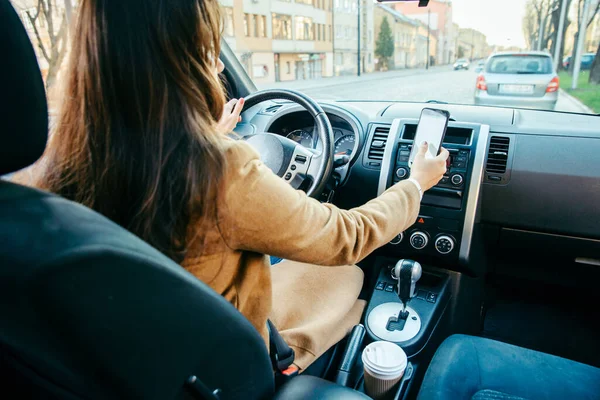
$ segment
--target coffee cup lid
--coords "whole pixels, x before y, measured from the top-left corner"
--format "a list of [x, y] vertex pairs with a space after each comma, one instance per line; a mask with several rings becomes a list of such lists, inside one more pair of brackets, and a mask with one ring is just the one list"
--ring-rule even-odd
[[377, 341], [368, 345], [363, 352], [362, 357], [363, 364], [371, 371], [383, 375], [392, 375], [400, 373], [407, 367], [407, 356], [401, 347], [391, 342], [383, 341]]

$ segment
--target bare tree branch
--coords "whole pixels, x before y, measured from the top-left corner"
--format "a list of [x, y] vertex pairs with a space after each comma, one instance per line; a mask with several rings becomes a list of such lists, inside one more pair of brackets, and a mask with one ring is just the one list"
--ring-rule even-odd
[[37, 27], [36, 22], [39, 16], [40, 12], [40, 6], [41, 0], [40, 0], [35, 17], [33, 17], [30, 11], [26, 11], [26, 14], [33, 28], [36, 39], [38, 43], [38, 47], [42, 53], [43, 57], [49, 62], [51, 58], [50, 57], [44, 45], [39, 31]]
[[595, 9], [592, 14], [591, 14], [588, 22], [587, 23], [586, 27], [589, 27], [590, 25], [593, 21], [595, 16], [598, 12], [600, 9], [600, 1], [598, 1]]

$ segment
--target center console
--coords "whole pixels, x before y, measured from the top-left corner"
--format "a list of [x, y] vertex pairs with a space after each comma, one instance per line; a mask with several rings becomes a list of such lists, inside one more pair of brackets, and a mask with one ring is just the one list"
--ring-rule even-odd
[[[472, 243], [478, 217], [478, 206], [489, 133], [489, 125], [450, 121], [448, 126], [443, 145], [450, 153], [447, 173], [437, 185], [424, 193], [417, 222], [399, 234], [381, 250], [375, 264], [378, 274], [366, 312], [364, 322], [368, 341], [383, 340], [393, 342], [402, 347], [409, 359], [415, 376], [422, 375], [434, 350], [447, 334], [442, 326], [452, 318], [451, 314], [453, 293], [460, 272], [472, 272], [474, 262], [468, 263], [474, 256]], [[394, 184], [410, 177], [408, 161], [418, 123], [418, 119], [395, 119], [392, 123], [384, 151], [378, 188], [378, 195]]]
[[[483, 164], [490, 126], [478, 124], [450, 121], [448, 126], [443, 145], [450, 153], [449, 167], [446, 174], [439, 183], [424, 194], [421, 204], [421, 212], [415, 224], [397, 235], [384, 250], [389, 255], [418, 259], [420, 257], [429, 262], [447, 264], [467, 264], [473, 227], [475, 220], [483, 169]], [[417, 119], [394, 119], [385, 148], [378, 187], [379, 195], [392, 185], [409, 177], [408, 159], [418, 123]]]

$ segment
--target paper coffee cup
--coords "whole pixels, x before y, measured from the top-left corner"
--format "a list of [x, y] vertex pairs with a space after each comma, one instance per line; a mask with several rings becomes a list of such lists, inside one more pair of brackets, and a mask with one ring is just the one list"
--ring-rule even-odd
[[370, 344], [365, 348], [362, 354], [362, 360], [364, 367], [364, 375], [365, 391], [368, 396], [374, 399], [380, 399], [387, 395], [401, 379], [407, 366], [407, 357], [402, 348], [393, 343], [385, 341], [378, 341]]

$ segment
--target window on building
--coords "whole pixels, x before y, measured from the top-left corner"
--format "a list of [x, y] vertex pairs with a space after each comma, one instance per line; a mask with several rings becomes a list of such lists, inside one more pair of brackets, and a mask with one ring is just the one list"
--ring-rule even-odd
[[234, 28], [233, 9], [230, 7], [224, 7], [225, 13], [225, 20], [224, 35], [227, 36], [234, 36], [235, 32], [234, 33]]
[[300, 3], [309, 5], [313, 5], [313, 0], [294, 0], [298, 3]]
[[353, 1], [351, 5], [351, 12], [353, 13], [357, 13], [357, 2]]
[[336, 9], [340, 9], [341, 1], [342, 0], [335, 0], [335, 7]]
[[288, 61], [286, 63], [286, 72], [287, 74], [291, 74], [291, 63], [292, 62]]
[[348, 0], [344, 0], [344, 7], [343, 5], [344, 10], [349, 12], [351, 9], [350, 5], [350, 1]]
[[332, 42], [333, 42], [333, 26], [331, 25], [329, 25], [329, 41]]
[[292, 40], [292, 21], [291, 16], [287, 15], [278, 14], [272, 13], [272, 22], [273, 38], [276, 39]]
[[244, 14], [244, 33], [246, 37], [252, 36], [251, 35], [251, 15], [249, 14]]
[[368, 53], [368, 63], [371, 63], [372, 61], [372, 53]]
[[266, 16], [264, 15], [257, 15], [258, 27], [258, 31], [257, 29], [258, 35], [259, 37], [266, 38], [267, 36], [267, 27]]
[[340, 66], [343, 64], [343, 53], [335, 53], [336, 64]]
[[314, 40], [313, 31], [313, 23], [312, 18], [305, 17], [299, 16], [301, 17], [296, 17], [296, 32], [295, 40]]

